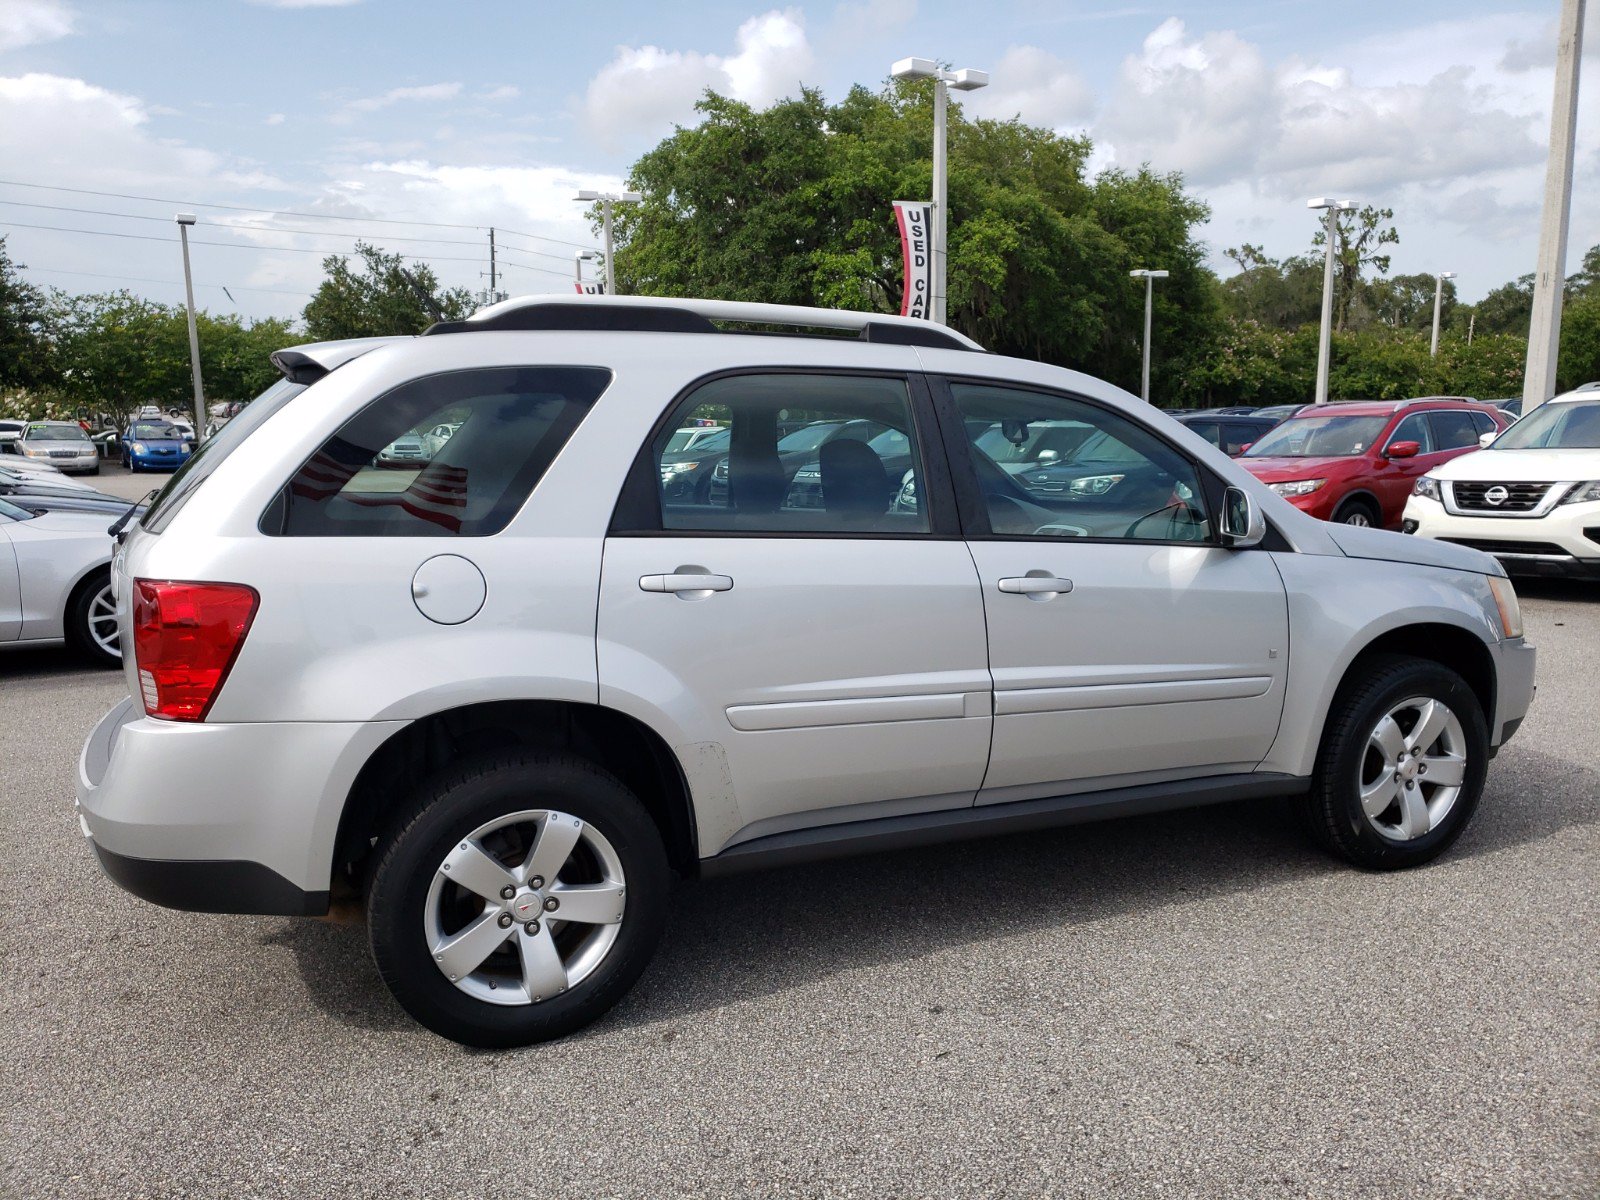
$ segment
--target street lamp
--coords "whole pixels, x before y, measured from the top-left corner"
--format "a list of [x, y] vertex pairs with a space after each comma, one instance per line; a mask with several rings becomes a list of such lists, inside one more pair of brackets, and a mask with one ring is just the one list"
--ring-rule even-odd
[[933, 274], [932, 294], [930, 298], [930, 320], [942, 324], [947, 323], [947, 176], [947, 118], [948, 88], [971, 92], [986, 86], [990, 83], [988, 72], [970, 69], [945, 71], [933, 60], [913, 57], [896, 61], [890, 71], [894, 79], [933, 79], [935, 83], [932, 188], [933, 226], [932, 230]]
[[1322, 300], [1317, 371], [1314, 402], [1319, 405], [1327, 403], [1331, 341], [1333, 268], [1337, 213], [1356, 208], [1353, 201], [1323, 197], [1308, 200], [1307, 208], [1326, 210], [1325, 225], [1325, 269]]
[[579, 293], [583, 293], [583, 262], [592, 261], [599, 257], [597, 252], [590, 250], [581, 250], [574, 253], [575, 282]]
[[613, 247], [613, 205], [617, 203], [631, 203], [643, 201], [643, 195], [635, 192], [605, 193], [587, 189], [578, 191], [574, 199], [587, 202], [599, 202], [602, 207], [604, 242], [606, 291], [608, 295], [616, 294]]
[[1150, 373], [1153, 289], [1153, 280], [1167, 278], [1170, 273], [1166, 270], [1135, 269], [1129, 272], [1131, 278], [1144, 278], [1146, 285], [1143, 346], [1143, 358], [1141, 382], [1141, 398], [1148, 403], [1150, 399], [1149, 377]]
[[177, 213], [175, 218], [180, 230], [186, 297], [187, 321], [192, 376], [195, 419], [194, 443], [196, 450], [205, 434], [206, 416], [201, 369], [187, 230], [197, 219], [193, 213]]
[[1443, 280], [1456, 278], [1456, 272], [1441, 272], [1436, 277], [1436, 290], [1433, 313], [1432, 336], [1430, 351], [1430, 357], [1436, 357], [1439, 340]]

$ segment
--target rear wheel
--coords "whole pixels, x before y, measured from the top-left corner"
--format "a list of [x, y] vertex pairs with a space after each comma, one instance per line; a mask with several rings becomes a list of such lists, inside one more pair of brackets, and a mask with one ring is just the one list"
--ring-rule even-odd
[[1370, 501], [1362, 498], [1353, 498], [1340, 505], [1333, 518], [1334, 522], [1359, 527], [1377, 527], [1381, 519], [1377, 509]]
[[65, 615], [65, 633], [70, 644], [82, 655], [98, 665], [117, 668], [122, 662], [119, 627], [115, 600], [112, 595], [109, 571], [101, 571], [79, 586], [69, 601]]
[[1342, 689], [1330, 714], [1312, 788], [1303, 805], [1312, 833], [1325, 848], [1357, 865], [1375, 869], [1394, 869], [1423, 864], [1440, 854], [1461, 834], [1475, 811], [1484, 785], [1488, 755], [1487, 725], [1476, 695], [1459, 675], [1431, 661], [1388, 656], [1373, 659], [1370, 671]]
[[489, 1048], [517, 1046], [564, 1036], [600, 1017], [630, 989], [653, 955], [663, 930], [670, 877], [660, 834], [640, 803], [620, 782], [581, 758], [516, 752], [463, 763], [423, 787], [382, 852], [368, 897], [369, 938], [380, 973], [403, 1009], [432, 1031], [463, 1044]]

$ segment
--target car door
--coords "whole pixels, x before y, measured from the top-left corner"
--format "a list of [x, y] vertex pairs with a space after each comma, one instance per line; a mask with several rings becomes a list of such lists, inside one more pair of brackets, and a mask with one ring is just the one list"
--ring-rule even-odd
[[[1450, 456], [1438, 454], [1427, 412], [1417, 412], [1407, 416], [1396, 425], [1379, 452], [1378, 467], [1372, 479], [1372, 487], [1377, 494], [1383, 509], [1381, 523], [1385, 528], [1396, 525], [1416, 479]], [[1390, 448], [1401, 442], [1415, 442], [1418, 446], [1417, 455], [1407, 458], [1390, 457]]]
[[1444, 462], [1477, 450], [1480, 430], [1477, 420], [1481, 419], [1490, 429], [1494, 426], [1486, 414], [1463, 409], [1454, 410], [1442, 409], [1430, 411], [1427, 415], [1432, 433], [1437, 461]]
[[[639, 455], [604, 548], [598, 627], [600, 702], [639, 716], [667, 737], [701, 800], [715, 792], [723, 804], [697, 804], [702, 854], [764, 833], [861, 817], [966, 806], [973, 802], [987, 761], [991, 720], [983, 603], [974, 566], [958, 532], [944, 461], [920, 385], [908, 375], [769, 371], [727, 375], [706, 381], [679, 400]], [[862, 438], [831, 438], [819, 447], [817, 484], [791, 478], [779, 437], [799, 422], [866, 422], [905, 433], [911, 486]], [[675, 430], [711, 418], [730, 427], [726, 487], [703, 498], [674, 491], [666, 448]]]
[[[935, 382], [969, 546], [980, 575], [988, 621], [990, 667], [995, 684], [993, 749], [980, 804], [1251, 770], [1270, 749], [1282, 711], [1289, 644], [1286, 593], [1269, 552], [1228, 550], [1218, 544], [1210, 511], [1220, 500], [1221, 485], [1165, 439], [1112, 408], [1077, 397], [978, 379]], [[1029, 489], [999, 469], [965, 434], [977, 422], [998, 422], [1023, 434], [1034, 421], [1083, 420], [1098, 430], [1082, 447], [1092, 457], [1055, 464], [1049, 489]]]
[[4, 526], [9, 522], [9, 518], [0, 515], [0, 642], [13, 641], [19, 637], [22, 620], [22, 611], [20, 577], [14, 547]]

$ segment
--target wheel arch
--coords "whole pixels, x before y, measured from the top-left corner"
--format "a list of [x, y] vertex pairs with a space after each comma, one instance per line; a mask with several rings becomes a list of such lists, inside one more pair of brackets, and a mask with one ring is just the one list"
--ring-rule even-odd
[[1378, 496], [1368, 488], [1358, 487], [1350, 490], [1341, 497], [1334, 506], [1332, 512], [1334, 517], [1342, 509], [1353, 501], [1365, 502], [1377, 515], [1378, 523], [1381, 527], [1384, 517], [1383, 506]]
[[417, 783], [465, 757], [505, 749], [555, 750], [576, 754], [615, 774], [639, 799], [660, 830], [671, 867], [683, 877], [698, 872], [697, 837], [692, 796], [681, 764], [663, 737], [638, 718], [601, 705], [562, 700], [498, 700], [443, 709], [410, 722], [379, 744], [359, 769], [343, 803], [332, 849], [330, 876], [334, 886], [363, 887], [374, 841], [386, 834], [390, 819]]

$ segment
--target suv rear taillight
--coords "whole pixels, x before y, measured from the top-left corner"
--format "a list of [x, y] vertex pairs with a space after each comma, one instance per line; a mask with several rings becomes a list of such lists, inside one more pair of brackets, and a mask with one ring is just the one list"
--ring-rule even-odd
[[239, 584], [136, 579], [133, 583], [132, 618], [135, 659], [143, 705], [148, 716], [177, 721], [202, 721], [213, 704], [244, 641], [260, 600], [255, 589]]

